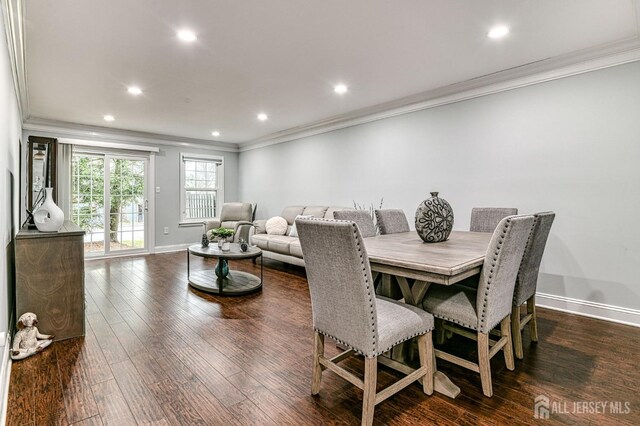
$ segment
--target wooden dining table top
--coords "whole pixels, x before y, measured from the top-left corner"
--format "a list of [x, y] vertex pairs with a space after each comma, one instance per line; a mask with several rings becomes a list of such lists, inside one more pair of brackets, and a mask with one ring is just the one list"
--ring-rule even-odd
[[466, 231], [452, 231], [447, 241], [436, 243], [424, 243], [414, 230], [409, 232], [383, 235], [363, 239], [367, 251], [371, 268], [374, 271], [447, 285], [455, 283], [480, 272], [492, 234]]

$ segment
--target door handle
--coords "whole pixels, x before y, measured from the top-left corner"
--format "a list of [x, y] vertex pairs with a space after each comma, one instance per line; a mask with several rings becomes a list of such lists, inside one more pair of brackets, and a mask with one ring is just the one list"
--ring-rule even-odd
[[149, 200], [145, 200], [145, 211], [148, 211], [149, 210], [148, 201]]

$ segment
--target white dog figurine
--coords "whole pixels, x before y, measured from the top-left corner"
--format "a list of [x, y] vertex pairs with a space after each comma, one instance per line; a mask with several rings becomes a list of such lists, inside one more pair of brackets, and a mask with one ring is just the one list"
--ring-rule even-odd
[[35, 326], [38, 322], [37, 317], [34, 313], [27, 312], [20, 317], [17, 323], [18, 330], [15, 334], [11, 356], [12, 360], [21, 360], [41, 351], [52, 343], [53, 335], [47, 335], [41, 334]]

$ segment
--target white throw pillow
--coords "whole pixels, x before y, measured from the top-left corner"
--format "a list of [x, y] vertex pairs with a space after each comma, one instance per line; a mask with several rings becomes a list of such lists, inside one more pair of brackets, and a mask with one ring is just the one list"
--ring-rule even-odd
[[278, 217], [273, 217], [268, 220], [265, 225], [266, 230], [267, 234], [274, 235], [285, 235], [287, 230], [288, 224], [286, 220], [282, 217], [276, 216]]
[[298, 235], [295, 220], [299, 219], [300, 218], [305, 219], [314, 217], [311, 215], [297, 215], [295, 219], [292, 227], [288, 235], [291, 237], [298, 237]]

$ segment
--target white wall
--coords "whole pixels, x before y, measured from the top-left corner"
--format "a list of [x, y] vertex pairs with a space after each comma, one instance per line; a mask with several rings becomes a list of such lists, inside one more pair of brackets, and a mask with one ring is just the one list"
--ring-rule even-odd
[[418, 203], [436, 189], [451, 203], [455, 213], [455, 229], [468, 230], [471, 207], [476, 206], [497, 206], [518, 207], [521, 213], [554, 210], [557, 214], [543, 262], [538, 290], [545, 293], [636, 309], [640, 308], [640, 275], [635, 268], [640, 262], [640, 94], [640, 62], [636, 62], [374, 122], [281, 144], [240, 153], [240, 199], [258, 203], [258, 217], [266, 218], [279, 214], [283, 206], [293, 204], [352, 205], [353, 200], [375, 204], [383, 196], [385, 207], [403, 208], [411, 221]]
[[[179, 195], [180, 179], [179, 171], [180, 161], [180, 152], [197, 153], [209, 155], [220, 156], [224, 158], [225, 177], [225, 202], [238, 201], [238, 153], [198, 148], [156, 144], [160, 151], [155, 154], [155, 185], [151, 188], [150, 196], [155, 197], [156, 212], [155, 217], [155, 246], [162, 250], [165, 247], [201, 241], [202, 227], [179, 227], [180, 215], [180, 199]], [[53, 132], [42, 132], [24, 131], [23, 136], [26, 145], [29, 135], [70, 139], [68, 135], [60, 134]], [[163, 234], [163, 227], [169, 227], [169, 235]], [[159, 186], [161, 193], [156, 193], [154, 188]], [[153, 145], [145, 143], [135, 143], [135, 145]], [[122, 142], [124, 146], [128, 142]], [[84, 138], [85, 141], [91, 138]]]
[[5, 28], [0, 14], [0, 236], [4, 255], [0, 257], [0, 332], [6, 332], [11, 328], [10, 317], [13, 310], [14, 290], [13, 240], [19, 225], [19, 163], [19, 143], [21, 135], [21, 118], [19, 112], [7, 47]]

